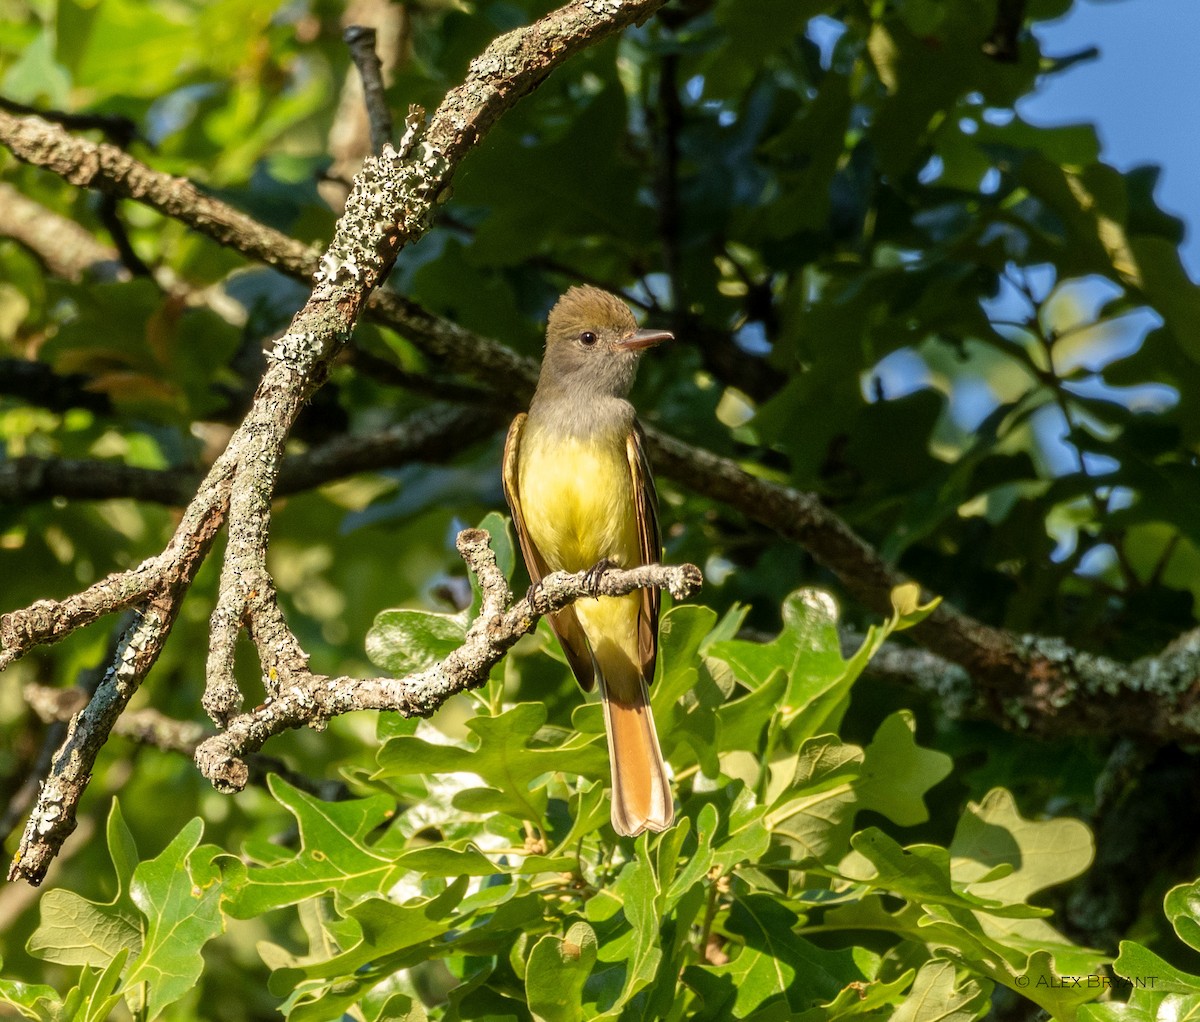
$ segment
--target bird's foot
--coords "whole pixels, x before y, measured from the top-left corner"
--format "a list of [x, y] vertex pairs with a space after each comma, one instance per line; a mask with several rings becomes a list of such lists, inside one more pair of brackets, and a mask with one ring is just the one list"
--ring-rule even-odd
[[600, 560], [587, 571], [583, 582], [591, 595], [598, 598], [600, 594], [599, 589], [604, 574], [612, 568], [616, 567], [616, 562], [606, 557]]
[[540, 578], [532, 582], [527, 592], [527, 598], [531, 607], [536, 607], [543, 598], [545, 590], [544, 583]]

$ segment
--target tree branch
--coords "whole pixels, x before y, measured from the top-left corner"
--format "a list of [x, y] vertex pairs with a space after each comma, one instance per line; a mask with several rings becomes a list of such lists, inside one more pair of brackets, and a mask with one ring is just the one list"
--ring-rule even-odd
[[[1017, 635], [989, 626], [945, 604], [913, 634], [930, 650], [968, 670], [1002, 722], [1047, 735], [1093, 731], [1140, 734], [1159, 742], [1200, 736], [1200, 721], [1193, 720], [1200, 653], [1187, 645], [1131, 665], [1079, 652], [1053, 640]], [[193, 186], [150, 170], [113, 146], [94, 145], [38, 120], [0, 113], [0, 141], [18, 156], [81, 184], [133, 197], [247, 255], [303, 279], [316, 265], [316, 252], [199, 193]], [[836, 574], [848, 591], [867, 606], [888, 613], [887, 593], [903, 578], [815, 496], [751, 475], [734, 462], [690, 446], [656, 431], [650, 431], [650, 445], [658, 471], [695, 491], [721, 501], [804, 546]], [[436, 316], [393, 293], [375, 291], [366, 309], [369, 316], [398, 330], [430, 356], [496, 388], [514, 408], [526, 400], [536, 379], [536, 365], [506, 348]], [[522, 43], [504, 36], [473, 64], [472, 81], [447, 99], [444, 108], [480, 112], [459, 141], [489, 123], [493, 106], [505, 102], [506, 92], [493, 86], [511, 59], [523, 60], [524, 44], [550, 46], [572, 18], [595, 18], [591, 8], [608, 8], [608, 3], [590, 0], [549, 16], [562, 19], [551, 33], [533, 33]], [[453, 127], [454, 114], [433, 122], [420, 145], [422, 152], [460, 152], [449, 147], [439, 151], [437, 140]], [[632, 20], [657, 8], [656, 2], [624, 6], [620, 17]], [[512, 88], [528, 91], [547, 67], [540, 63]]]
[[[199, 745], [215, 732], [196, 722], [171, 718], [152, 707], [126, 712], [116, 720], [111, 733], [133, 742], [193, 759]], [[328, 801], [336, 801], [350, 797], [349, 787], [337, 779], [317, 781], [288, 767], [286, 763], [276, 758], [256, 754], [246, 757], [250, 783], [265, 786], [268, 774], [277, 774], [294, 786]], [[23, 693], [26, 702], [41, 721], [50, 724], [66, 724], [86, 705], [89, 693], [77, 687], [63, 689], [29, 683]], [[35, 775], [30, 782], [37, 784]]]
[[392, 119], [386, 100], [381, 61], [376, 52], [376, 32], [374, 28], [355, 24], [346, 28], [343, 35], [361, 79], [363, 96], [370, 127], [371, 151], [376, 154], [381, 153], [384, 145], [392, 140]]
[[37, 886], [64, 841], [75, 829], [79, 801], [90, 780], [95, 760], [116, 722], [158, 656], [173, 623], [179, 602], [149, 601], [138, 608], [133, 624], [124, 632], [114, 660], [93, 696], [71, 719], [64, 742], [55, 753], [49, 774], [41, 789], [7, 876], [11, 880], [24, 879]]
[[23, 195], [8, 183], [0, 182], [0, 236], [11, 238], [32, 253], [51, 275], [76, 283], [88, 278], [99, 280], [127, 279], [128, 273], [122, 265], [117, 251], [99, 241], [81, 225], [70, 219], [53, 213], [37, 202]]
[[[11, 185], [0, 183], [0, 237], [8, 237], [22, 245], [53, 275], [75, 283], [91, 280], [107, 282], [129, 280], [134, 275], [129, 266], [130, 256], [98, 240], [78, 223], [47, 208], [16, 191]], [[182, 299], [190, 306], [206, 306], [227, 322], [240, 326], [246, 321], [245, 311], [239, 303], [225, 294], [220, 285], [196, 289], [182, 281], [166, 266], [148, 272], [165, 294]], [[90, 394], [92, 401], [108, 402], [104, 394]], [[12, 386], [7, 369], [0, 375], [8, 386]], [[84, 395], [80, 395], [79, 407], [90, 407]], [[116, 229], [123, 232], [123, 227], [117, 222]], [[22, 393], [18, 389], [5, 392]], [[3, 360], [9, 364], [16, 360]]]
[[68, 112], [50, 109], [41, 109], [0, 96], [0, 110], [16, 114], [33, 115], [46, 121], [55, 123], [72, 130], [99, 130], [117, 146], [128, 146], [135, 139], [140, 137], [137, 123], [125, 115]]
[[[302, 405], [324, 381], [333, 358], [346, 343], [371, 293], [385, 280], [401, 247], [421, 236], [460, 162], [504, 112], [574, 53], [656, 10], [666, 0], [578, 0], [495, 40], [471, 65], [465, 82], [447, 95], [423, 130], [414, 114], [398, 151], [390, 146], [364, 163], [331, 242], [313, 275], [314, 290], [272, 351], [249, 412], [213, 466], [163, 554], [126, 573], [112, 576], [61, 603], [46, 600], [0, 618], [0, 670], [38, 642], [53, 641], [106, 613], [132, 606], [138, 612], [104, 681], [86, 707], [73, 718], [30, 819], [8, 876], [37, 884], [74, 825], [76, 809], [98, 751], [124, 707], [157, 658], [183, 598], [221, 523], [228, 522], [228, 539], [210, 636], [204, 707], [219, 725], [230, 720], [242, 698], [233, 675], [234, 644], [245, 624], [258, 650], [268, 694], [278, 696], [293, 678], [307, 672], [307, 657], [284, 621], [266, 565], [271, 500], [279, 480], [284, 444]], [[261, 245], [269, 237], [252, 220], [202, 196], [192, 185], [152, 173], [111, 145], [90, 146], [43, 122], [0, 112], [0, 138], [18, 157], [51, 169], [75, 184], [112, 183], [109, 192], [140, 199], [152, 195], [174, 209], [209, 218], [226, 240], [249, 230]]]
[[[1089, 728], [1106, 733], [1140, 733], [1158, 742], [1200, 736], [1200, 724], [1188, 718], [1199, 673], [1189, 658], [1152, 658], [1132, 668], [1104, 658], [1079, 655], [1057, 643], [1044, 647], [1035, 637], [1020, 637], [983, 624], [944, 603], [913, 635], [932, 651], [970, 671], [1002, 724], [1046, 734], [1066, 734]], [[889, 613], [888, 592], [904, 578], [814, 496], [751, 475], [737, 464], [650, 429], [648, 435], [656, 470], [697, 492], [723, 502], [752, 519], [805, 546], [866, 606]], [[124, 188], [136, 180], [142, 200], [227, 245], [299, 277], [315, 263], [308, 248], [210, 199], [194, 205], [173, 200], [179, 183], [136, 162], [119, 150], [75, 139], [54, 127], [0, 115], [0, 141], [28, 160], [39, 153], [70, 151], [74, 159], [108, 169], [91, 180], [96, 187]], [[429, 356], [493, 387], [514, 409], [524, 404], [536, 383], [537, 363], [440, 317], [393, 293], [376, 291], [368, 305], [368, 315], [402, 333]], [[1142, 709], [1133, 714], [1108, 694], [1084, 717], [1074, 709], [1097, 693], [1122, 693]], [[1155, 681], [1154, 712], [1145, 712], [1143, 674]]]
[[400, 679], [332, 677], [314, 674], [292, 664], [290, 681], [256, 709], [230, 719], [220, 733], [204, 741], [196, 751], [196, 764], [220, 791], [236, 791], [245, 786], [249, 774], [243, 758], [283, 731], [304, 726], [322, 727], [333, 717], [360, 710], [387, 710], [409, 717], [430, 715], [454, 694], [482, 686], [513, 644], [532, 629], [540, 617], [583, 597], [621, 596], [645, 587], [668, 589], [676, 599], [686, 598], [702, 584], [701, 572], [693, 565], [672, 566], [648, 565], [629, 570], [609, 569], [596, 582], [589, 572], [549, 574], [523, 598], [514, 602], [507, 581], [498, 567], [486, 531], [471, 528], [460, 533], [456, 544], [468, 567], [479, 581], [483, 599], [480, 613], [468, 630], [463, 644], [435, 666]]
[[[379, 470], [416, 462], [437, 463], [447, 460], [492, 433], [501, 423], [496, 413], [484, 408], [455, 409], [447, 406], [432, 406], [390, 427], [371, 434], [338, 437], [283, 459], [274, 495], [283, 496], [301, 492], [362, 472]], [[28, 504], [60, 497], [81, 500], [130, 499], [171, 506], [184, 506], [196, 492], [203, 475], [186, 469], [146, 469], [102, 459], [54, 459], [24, 456], [0, 463], [0, 505]]]

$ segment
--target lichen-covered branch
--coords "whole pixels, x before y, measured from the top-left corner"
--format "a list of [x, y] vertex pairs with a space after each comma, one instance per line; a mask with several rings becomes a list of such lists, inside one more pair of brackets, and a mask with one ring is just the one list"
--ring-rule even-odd
[[24, 879], [37, 886], [64, 841], [75, 830], [77, 806], [90, 779], [96, 756], [109, 737], [112, 728], [161, 652], [178, 610], [178, 601], [154, 600], [138, 606], [133, 623], [122, 636], [114, 660], [93, 696], [71, 719], [64, 742], [56, 752], [49, 773], [39, 793], [8, 873], [8, 880]]
[[[389, 145], [363, 164], [332, 240], [313, 273], [314, 291], [272, 350], [249, 412], [186, 510], [166, 551], [132, 571], [114, 576], [63, 602], [44, 601], [0, 618], [0, 669], [40, 642], [54, 641], [106, 613], [132, 606], [138, 615], [102, 685], [72, 721], [33, 812], [9, 876], [37, 883], [74, 824], [75, 811], [97, 753], [129, 699], [156, 660], [183, 597], [221, 522], [228, 523], [228, 540], [211, 628], [204, 707], [219, 725], [229, 721], [242, 701], [233, 673], [234, 646], [243, 625], [256, 643], [268, 692], [278, 696], [293, 679], [307, 676], [307, 658], [283, 618], [266, 564], [271, 502], [278, 485], [286, 439], [302, 406], [324, 380], [334, 355], [345, 345], [369, 297], [387, 276], [401, 247], [421, 236], [463, 156], [480, 142], [497, 118], [574, 53], [656, 10], [665, 0], [578, 0], [494, 41], [472, 64], [464, 83], [449, 93], [424, 128], [414, 113], [398, 150]], [[254, 237], [252, 247], [265, 256], [280, 236], [203, 195], [189, 183], [153, 173], [113, 146], [84, 143], [43, 120], [0, 112], [0, 141], [19, 158], [51, 170], [77, 185], [149, 202], [167, 213], [202, 221], [217, 240]], [[311, 268], [311, 253], [289, 244], [282, 246]]]
[[370, 295], [387, 276], [401, 248], [423, 234], [460, 161], [486, 134], [496, 119], [571, 54], [660, 7], [664, 0], [629, 0], [599, 4], [586, 0], [559, 8], [531, 25], [500, 36], [472, 63], [464, 83], [449, 92], [424, 128], [412, 112], [398, 150], [389, 145], [363, 163], [330, 244], [316, 268], [313, 293], [271, 353], [251, 411], [230, 444], [239, 450], [239, 469], [234, 478], [229, 515], [229, 537], [211, 629], [203, 705], [214, 721], [223, 726], [236, 711], [242, 701], [233, 672], [235, 641], [244, 624], [257, 645], [268, 695], [274, 695], [295, 673], [307, 670], [307, 658], [284, 623], [266, 565], [271, 505], [287, 435], [302, 404], [323, 381], [331, 360], [346, 342]]
[[181, 604], [224, 519], [228, 499], [230, 458], [224, 454], [213, 466], [164, 551], [131, 571], [112, 576], [63, 601], [40, 601], [28, 608], [0, 616], [0, 670], [37, 644], [53, 642], [107, 614], [131, 608], [133, 619], [122, 635], [109, 668], [86, 705], [73, 716], [36, 801], [8, 873], [9, 880], [23, 879], [38, 886], [66, 838], [75, 830], [77, 807], [89, 782], [95, 760], [121, 713], [158, 659], [178, 613]]
[[701, 572], [693, 565], [670, 566], [648, 565], [629, 570], [609, 569], [596, 580], [587, 572], [550, 574], [515, 603], [506, 580], [499, 569], [486, 532], [474, 528], [460, 533], [456, 545], [472, 573], [479, 581], [482, 595], [481, 612], [467, 631], [463, 644], [435, 666], [401, 679], [329, 677], [294, 668], [291, 679], [258, 708], [230, 719], [222, 731], [202, 743], [196, 751], [196, 764], [220, 791], [239, 791], [249, 778], [245, 755], [258, 750], [271, 737], [286, 730], [304, 726], [322, 726], [333, 717], [358, 710], [387, 710], [407, 716], [429, 716], [452, 695], [484, 685], [490, 672], [517, 640], [530, 631], [542, 616], [583, 597], [624, 595], [646, 586], [667, 589], [678, 599], [686, 598], [702, 584]]
[[81, 592], [60, 600], [40, 600], [26, 608], [0, 615], [0, 671], [38, 645], [57, 642], [72, 632], [106, 616], [164, 596], [180, 597], [186, 591], [224, 521], [230, 485], [230, 458], [224, 454], [211, 468], [184, 514], [170, 542], [162, 553], [125, 572], [109, 575]]
[[[153, 708], [148, 707], [136, 710], [127, 710], [113, 723], [112, 734], [140, 745], [151, 746], [161, 751], [175, 753], [193, 760], [197, 747], [214, 732], [198, 722], [172, 718]], [[349, 790], [342, 780], [332, 779], [316, 781], [291, 769], [281, 760], [259, 754], [247, 756], [250, 782], [264, 786], [269, 774], [279, 775], [295, 787], [332, 802], [349, 797]], [[23, 693], [26, 703], [39, 719], [48, 724], [66, 724], [87, 704], [88, 694], [78, 687], [56, 688], [32, 683], [25, 686]]]

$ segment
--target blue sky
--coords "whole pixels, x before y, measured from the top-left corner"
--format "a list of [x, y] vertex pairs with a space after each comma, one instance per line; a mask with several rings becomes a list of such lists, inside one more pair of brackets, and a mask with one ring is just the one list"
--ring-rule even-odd
[[1122, 170], [1144, 163], [1157, 163], [1164, 169], [1156, 197], [1161, 207], [1183, 219], [1188, 228], [1183, 257], [1193, 279], [1200, 279], [1200, 58], [1200, 0], [1078, 0], [1071, 13], [1059, 21], [1038, 23], [1034, 30], [1046, 54], [1062, 56], [1095, 44], [1102, 53], [1097, 60], [1079, 65], [1045, 81], [1038, 93], [1017, 106], [1023, 117], [1038, 125], [1090, 122], [1098, 126], [1104, 160]]

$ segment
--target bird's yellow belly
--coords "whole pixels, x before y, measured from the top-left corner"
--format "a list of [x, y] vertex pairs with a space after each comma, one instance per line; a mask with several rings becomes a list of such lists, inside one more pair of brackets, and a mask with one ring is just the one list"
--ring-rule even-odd
[[582, 571], [606, 557], [624, 568], [640, 563], [631, 472], [624, 442], [601, 443], [559, 438], [548, 444], [530, 436], [522, 453], [519, 481], [520, 500], [530, 538], [541, 553], [549, 570]]

